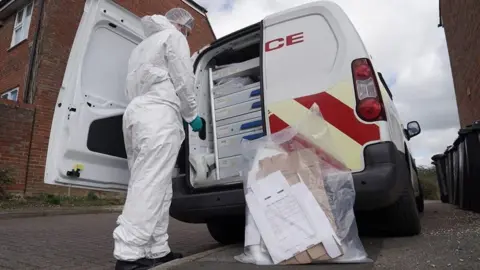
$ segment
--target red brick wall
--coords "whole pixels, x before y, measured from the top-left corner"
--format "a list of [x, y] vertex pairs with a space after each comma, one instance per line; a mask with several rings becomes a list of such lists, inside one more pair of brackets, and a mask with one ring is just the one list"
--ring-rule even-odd
[[476, 0], [441, 0], [441, 14], [445, 31], [456, 95], [457, 103], [461, 126], [463, 127], [472, 123], [473, 121], [480, 120], [480, 15], [480, 1]]
[[183, 8], [190, 12], [195, 17], [195, 26], [192, 33], [188, 38], [191, 50], [192, 53], [200, 49], [205, 45], [208, 44], [214, 40], [214, 35], [210, 27], [206, 18], [181, 0], [170, 0], [166, 1], [150, 0], [142, 0], [140, 5], [140, 1], [124, 0], [114, 0], [119, 4], [135, 13], [137, 16], [141, 16], [157, 14], [163, 14], [172, 8], [177, 7]]
[[28, 65], [30, 49], [34, 34], [37, 27], [37, 20], [39, 13], [39, 1], [35, 1], [29, 31], [29, 35], [28, 39], [23, 41], [15, 46], [11, 48], [11, 44], [13, 32], [13, 28], [16, 14], [13, 14], [11, 17], [4, 21], [3, 27], [0, 27], [0, 94], [8, 90], [16, 87], [20, 88], [18, 100], [22, 100], [24, 95], [24, 87], [26, 75], [28, 71]]
[[[63, 76], [77, 28], [81, 18], [85, 0], [45, 0], [45, 14], [42, 31], [38, 59], [38, 69], [36, 73], [35, 94], [34, 102], [37, 111], [35, 121], [31, 152], [31, 160], [28, 172], [27, 193], [32, 194], [46, 192], [64, 193], [65, 189], [43, 184], [44, 169], [51, 123], [58, 92], [61, 86]], [[117, 2], [140, 16], [156, 13], [164, 13], [173, 6], [179, 6], [188, 9], [196, 18], [196, 28], [189, 40], [192, 52], [213, 41], [213, 33], [204, 18], [180, 0], [161, 1], [157, 0], [118, 0]]]
[[0, 168], [6, 168], [11, 170], [14, 181], [13, 185], [9, 187], [10, 190], [19, 191], [23, 191], [24, 187], [28, 157], [28, 153], [34, 116], [34, 106], [30, 105], [21, 105], [6, 101], [0, 101]]

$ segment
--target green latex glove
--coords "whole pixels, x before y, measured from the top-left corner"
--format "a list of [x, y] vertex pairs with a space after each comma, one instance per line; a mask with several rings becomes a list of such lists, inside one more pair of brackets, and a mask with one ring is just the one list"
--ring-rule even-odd
[[190, 123], [189, 123], [192, 128], [193, 131], [195, 132], [199, 132], [203, 127], [203, 123], [200, 117], [198, 116]]

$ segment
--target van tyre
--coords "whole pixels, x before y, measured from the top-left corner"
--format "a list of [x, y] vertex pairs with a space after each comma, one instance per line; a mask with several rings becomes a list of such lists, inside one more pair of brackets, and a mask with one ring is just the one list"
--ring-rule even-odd
[[396, 237], [411, 236], [419, 234], [421, 230], [420, 216], [417, 209], [417, 205], [412, 186], [408, 182], [398, 200], [390, 206], [377, 210], [356, 213], [356, 218], [360, 235], [366, 236], [383, 237]]
[[423, 186], [420, 182], [420, 180], [418, 180], [419, 188], [419, 195], [416, 199], [416, 201], [417, 209], [419, 213], [423, 213], [424, 211], [424, 199]]
[[221, 244], [226, 245], [241, 243], [243, 243], [244, 239], [245, 225], [245, 217], [225, 217], [221, 219], [211, 220], [207, 222], [207, 227], [211, 235], [215, 240]]
[[398, 237], [407, 236], [412, 236], [420, 234], [421, 230], [421, 225], [419, 213], [417, 207], [417, 203], [412, 186], [409, 184], [407, 184], [399, 198], [395, 203], [386, 209], [386, 216], [389, 224], [390, 230], [390, 235]]

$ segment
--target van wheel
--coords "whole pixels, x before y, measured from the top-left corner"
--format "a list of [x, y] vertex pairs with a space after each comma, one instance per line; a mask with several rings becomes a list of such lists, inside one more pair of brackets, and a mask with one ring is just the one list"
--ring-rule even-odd
[[390, 234], [393, 236], [401, 237], [402, 236], [411, 236], [418, 235], [421, 231], [421, 225], [419, 213], [417, 207], [416, 198], [415, 198], [413, 189], [411, 185], [407, 184], [398, 200], [394, 204], [384, 210], [388, 221]]
[[418, 180], [419, 186], [419, 195], [416, 199], [416, 201], [417, 209], [419, 213], [423, 213], [424, 211], [424, 199], [423, 186], [420, 182], [420, 180]]
[[396, 237], [411, 236], [419, 234], [421, 231], [421, 224], [413, 189], [411, 185], [407, 184], [398, 200], [392, 205], [382, 209], [371, 211], [356, 213], [356, 218], [360, 235], [366, 236], [383, 237]]
[[239, 243], [243, 243], [244, 239], [245, 223], [245, 217], [225, 217], [221, 219], [211, 220], [207, 222], [207, 227], [212, 237], [218, 242], [224, 245], [227, 245]]

